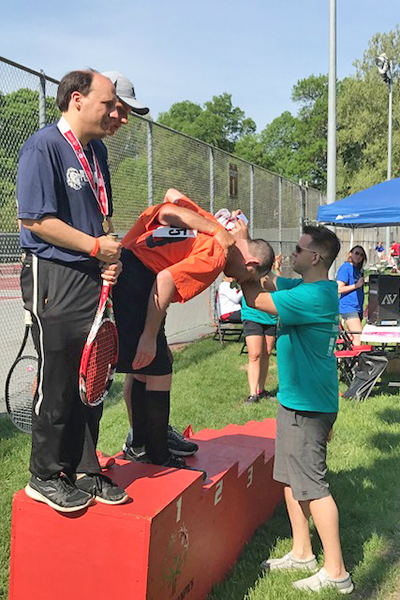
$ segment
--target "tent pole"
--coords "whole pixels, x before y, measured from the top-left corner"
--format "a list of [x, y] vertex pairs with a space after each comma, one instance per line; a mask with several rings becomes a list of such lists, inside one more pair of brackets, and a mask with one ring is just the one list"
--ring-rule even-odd
[[350, 236], [350, 249], [353, 248], [354, 242], [354, 229], [352, 226]]

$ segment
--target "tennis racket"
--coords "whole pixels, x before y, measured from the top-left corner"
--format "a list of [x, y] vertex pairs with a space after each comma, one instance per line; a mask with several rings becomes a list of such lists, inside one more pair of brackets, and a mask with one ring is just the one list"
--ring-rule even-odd
[[14, 362], [6, 378], [5, 391], [6, 408], [11, 420], [17, 428], [26, 433], [31, 433], [32, 421], [32, 412], [33, 402], [37, 386], [38, 358], [32, 355], [24, 354], [25, 347], [31, 330], [32, 324], [31, 314], [25, 310], [25, 330], [23, 340], [20, 349]]
[[79, 372], [79, 392], [81, 400], [85, 405], [93, 407], [103, 402], [109, 391], [114, 377], [118, 356], [118, 337], [114, 319], [109, 282], [103, 282], [98, 308], [82, 354]]

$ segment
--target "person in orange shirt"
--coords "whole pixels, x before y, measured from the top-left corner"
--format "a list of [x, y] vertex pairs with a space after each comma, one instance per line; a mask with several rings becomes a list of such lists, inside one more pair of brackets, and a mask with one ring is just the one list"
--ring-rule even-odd
[[171, 302], [186, 302], [208, 288], [222, 271], [239, 282], [258, 279], [269, 272], [274, 260], [274, 251], [265, 240], [249, 240], [244, 222], [239, 220], [237, 228], [230, 233], [211, 215], [178, 191], [170, 188], [164, 198], [164, 202], [146, 209], [135, 224], [122, 240], [123, 249], [121, 257], [123, 269], [114, 292], [114, 308], [120, 343], [118, 371], [135, 374], [132, 385], [131, 398], [131, 416], [133, 420], [133, 446], [130, 458], [161, 465], [185, 468], [187, 463], [181, 457], [172, 455], [168, 448], [167, 439], [172, 371], [172, 356], [167, 344], [164, 328], [166, 310]]

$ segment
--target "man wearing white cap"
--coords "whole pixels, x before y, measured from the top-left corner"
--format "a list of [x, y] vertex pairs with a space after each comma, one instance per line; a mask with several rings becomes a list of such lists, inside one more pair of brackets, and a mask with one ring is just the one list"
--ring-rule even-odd
[[[128, 114], [135, 113], [143, 116], [149, 113], [149, 109], [137, 101], [136, 97], [134, 87], [131, 81], [118, 71], [107, 71], [102, 74], [109, 78], [115, 86], [117, 95], [116, 110], [118, 115], [116, 118], [115, 111], [111, 117], [111, 123], [107, 131], [108, 135], [114, 135], [122, 125], [128, 124]], [[169, 450], [174, 454], [180, 456], [189, 456], [194, 454], [198, 449], [198, 445], [186, 438], [174, 428], [169, 425], [168, 432], [168, 442]], [[133, 375], [127, 373], [124, 386], [124, 395], [131, 424], [132, 426], [131, 402]], [[133, 450], [133, 431], [131, 426], [131, 428], [126, 441], [123, 446], [123, 451], [126, 458], [131, 459], [136, 459], [137, 457]]]
[[108, 135], [113, 135], [120, 127], [128, 122], [128, 115], [133, 112], [142, 116], [149, 114], [149, 108], [144, 106], [137, 101], [133, 84], [130, 80], [118, 71], [106, 71], [106, 72], [101, 73], [112, 81], [116, 89], [117, 97], [117, 102], [116, 106], [119, 118], [111, 118], [112, 122], [108, 131]]

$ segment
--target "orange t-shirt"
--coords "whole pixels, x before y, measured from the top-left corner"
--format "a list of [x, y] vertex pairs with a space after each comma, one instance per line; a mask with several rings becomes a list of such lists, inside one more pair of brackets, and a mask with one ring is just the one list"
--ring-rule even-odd
[[[198, 233], [196, 237], [185, 237], [185, 230], [163, 226], [158, 220], [157, 216], [163, 204], [148, 207], [140, 216], [138, 220], [121, 241], [123, 246], [134, 253], [144, 265], [157, 274], [166, 268], [172, 275], [177, 290], [172, 302], [186, 302], [206, 289], [224, 269], [226, 260], [224, 251], [214, 237], [206, 234]], [[219, 223], [211, 214], [202, 209], [188, 198], [171, 188], [166, 195], [163, 202], [172, 202], [180, 206], [188, 208], [209, 219]], [[163, 237], [157, 236], [157, 227], [159, 232]]]

